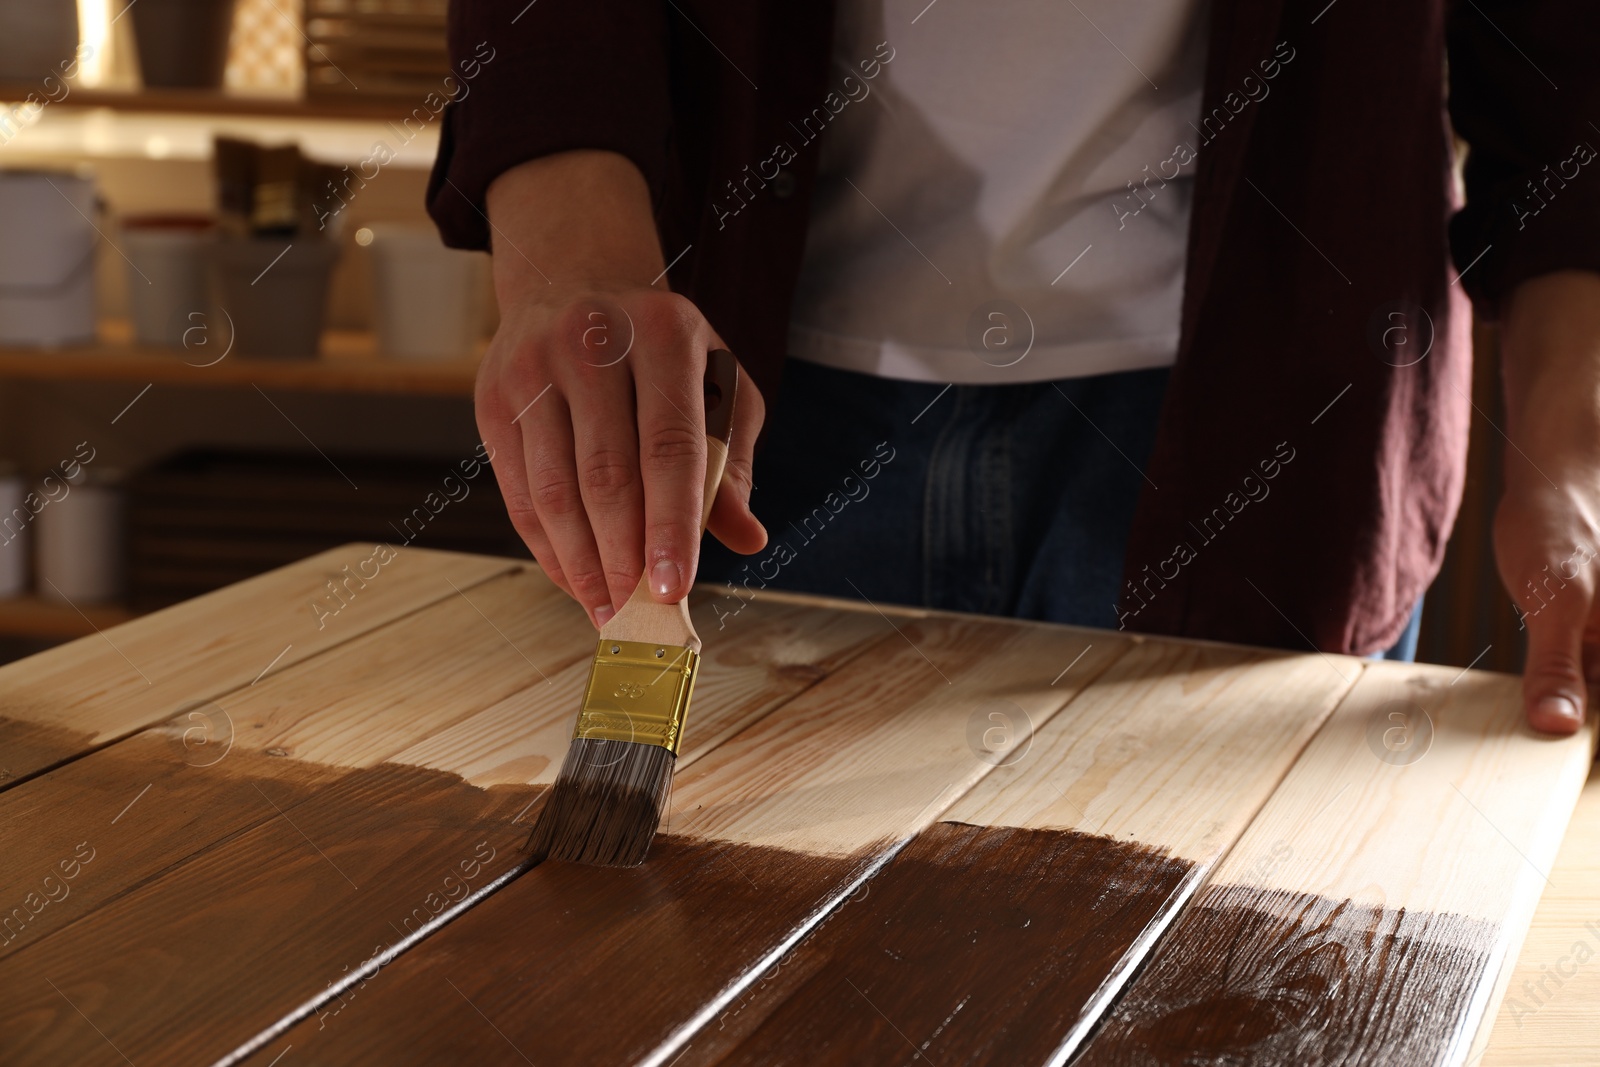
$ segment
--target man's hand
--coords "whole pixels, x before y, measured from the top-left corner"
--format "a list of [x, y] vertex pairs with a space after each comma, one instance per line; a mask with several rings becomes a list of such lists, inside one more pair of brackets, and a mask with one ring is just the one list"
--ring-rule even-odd
[[1600, 605], [1596, 596], [1600, 556], [1600, 274], [1571, 270], [1525, 281], [1512, 295], [1502, 322], [1501, 346], [1510, 442], [1504, 458], [1505, 492], [1497, 510], [1494, 527], [1496, 557], [1502, 581], [1524, 614], [1528, 645], [1523, 688], [1527, 718], [1534, 730], [1565, 735], [1577, 731], [1586, 711], [1587, 679], [1600, 680]]
[[[644, 178], [626, 158], [605, 152], [568, 152], [524, 164], [499, 177], [489, 190], [488, 205], [494, 231], [494, 275], [502, 320], [476, 379], [475, 412], [480, 434], [493, 450], [493, 467], [513, 523], [546, 573], [585, 608], [596, 627], [622, 607], [645, 572], [652, 592], [661, 602], [676, 602], [688, 592], [697, 568], [706, 449], [702, 384], [708, 350], [726, 346], [691, 301], [667, 291]], [[725, 478], [713, 506], [709, 530], [733, 550], [750, 554], [764, 546], [767, 534], [748, 508], [753, 443], [765, 414], [760, 394], [742, 370]]]

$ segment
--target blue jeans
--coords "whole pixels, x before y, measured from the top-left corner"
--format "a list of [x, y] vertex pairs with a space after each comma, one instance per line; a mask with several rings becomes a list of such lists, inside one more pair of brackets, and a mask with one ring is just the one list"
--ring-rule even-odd
[[878, 378], [790, 359], [755, 472], [752, 508], [771, 534], [771, 544], [755, 557], [738, 557], [707, 539], [701, 576], [755, 590], [766, 586], [879, 602], [1027, 618], [1115, 629], [1125, 546], [1169, 375], [1165, 368], [1012, 386], [947, 386]]

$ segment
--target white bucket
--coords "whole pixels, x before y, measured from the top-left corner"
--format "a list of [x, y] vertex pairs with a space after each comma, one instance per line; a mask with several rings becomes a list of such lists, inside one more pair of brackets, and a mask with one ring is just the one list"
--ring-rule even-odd
[[123, 589], [123, 495], [114, 472], [103, 472], [93, 479], [82, 473], [72, 481], [66, 495], [44, 505], [37, 518], [36, 561], [38, 578], [37, 593], [45, 599], [76, 604], [104, 603], [118, 599]]
[[446, 248], [431, 227], [396, 224], [371, 225], [376, 329], [380, 351], [387, 356], [416, 360], [464, 358], [473, 354], [479, 337], [487, 258], [482, 254]]
[[12, 598], [20, 596], [26, 591], [29, 578], [29, 551], [31, 514], [25, 506], [27, 485], [14, 466], [0, 462], [0, 598]]
[[185, 332], [203, 319], [210, 309], [208, 289], [206, 248], [215, 241], [210, 220], [202, 216], [142, 216], [123, 219], [121, 241], [127, 264], [128, 298], [137, 343], [182, 348]]
[[92, 219], [97, 209], [95, 190], [92, 180], [63, 172], [29, 171], [0, 171], [0, 344], [22, 346], [60, 346], [91, 341], [95, 334], [94, 257], [98, 234]]

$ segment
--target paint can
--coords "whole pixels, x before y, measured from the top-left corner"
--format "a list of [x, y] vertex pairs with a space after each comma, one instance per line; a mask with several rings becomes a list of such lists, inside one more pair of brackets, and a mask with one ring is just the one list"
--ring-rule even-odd
[[240, 355], [273, 358], [315, 358], [318, 354], [331, 276], [340, 249], [335, 242], [302, 238], [222, 239], [207, 246], [212, 301], [233, 325], [235, 341], [234, 351]]
[[25, 505], [27, 486], [15, 465], [9, 462], [0, 461], [0, 598], [14, 598], [23, 595], [27, 588], [29, 573], [29, 551], [31, 515]]
[[446, 247], [431, 227], [396, 224], [378, 224], [369, 227], [374, 284], [375, 326], [381, 354], [403, 360], [461, 359], [474, 354], [479, 339], [488, 259], [480, 254]]
[[95, 334], [94, 252], [99, 235], [92, 220], [98, 208], [93, 180], [69, 172], [0, 170], [0, 345], [54, 347], [91, 341]]
[[75, 477], [65, 479], [55, 476], [37, 490], [47, 501], [35, 520], [37, 528], [37, 590], [41, 598], [80, 605], [116, 601], [123, 591], [124, 577], [123, 527], [124, 501], [119, 472], [109, 469], [79, 470]]
[[135, 340], [141, 344], [182, 348], [185, 332], [203, 319], [209, 308], [206, 280], [206, 251], [213, 240], [214, 221], [206, 215], [135, 215], [122, 220], [122, 249], [127, 259], [127, 280]]

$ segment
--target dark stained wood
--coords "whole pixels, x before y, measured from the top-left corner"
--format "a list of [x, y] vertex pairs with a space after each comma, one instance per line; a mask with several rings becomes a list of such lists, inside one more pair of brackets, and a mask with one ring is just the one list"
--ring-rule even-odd
[[36, 773], [74, 755], [91, 751], [96, 745], [95, 735], [56, 726], [0, 716], [0, 789], [30, 774]]
[[[8, 859], [0, 868], [0, 906], [13, 909], [33, 893], [48, 903], [26, 921], [3, 924], [10, 912], [0, 916], [0, 960], [93, 911], [98, 906], [214, 844], [278, 816], [255, 789], [262, 789], [288, 811], [310, 791], [341, 776], [340, 770], [243, 750], [229, 754], [226, 774], [188, 764], [181, 740], [147, 734], [134, 737], [0, 796], [0, 847]], [[58, 866], [84, 843], [96, 856], [81, 875], [66, 880]]]
[[1081, 1067], [1166, 1064], [1269, 1065], [1348, 1065], [1372, 1063], [1408, 1067], [1448, 1063], [1451, 1051], [1463, 1052], [1472, 1035], [1460, 1033], [1499, 937], [1498, 924], [1457, 915], [1414, 912], [1297, 893], [1268, 893], [1240, 887], [1208, 887], [1170, 930], [1140, 978], [1117, 1003], [1077, 1063]]
[[[348, 974], [465, 895], [516, 864], [527, 825], [512, 821], [540, 791], [540, 787], [477, 789], [446, 773], [389, 765], [347, 773], [323, 787], [284, 780], [259, 783], [252, 814], [268, 817], [236, 837], [0, 961], [0, 1061], [9, 1065], [111, 1062], [108, 1041], [135, 1063], [207, 1063], [221, 1057], [339, 977]], [[95, 875], [97, 858], [79, 877]]]
[[637, 1063], [676, 1025], [690, 1019], [725, 987], [740, 962], [758, 957], [790, 936], [797, 919], [829, 906], [836, 892], [866, 870], [874, 856], [820, 857], [757, 846], [718, 844], [667, 837], [657, 842], [647, 865], [613, 870], [549, 861], [490, 897], [423, 944], [428, 951], [409, 951], [371, 983], [360, 1001], [337, 1020], [308, 1019], [245, 1062], [264, 1067], [287, 1046], [316, 1063], [520, 1063], [525, 1058], [541, 1067]]
[[922, 833], [833, 917], [700, 1034], [679, 1066], [711, 1065], [898, 1063], [923, 1055], [938, 1066], [1045, 1063], [1135, 943], [1178, 906], [1196, 865], [1141, 845], [1071, 832], [938, 823]]

